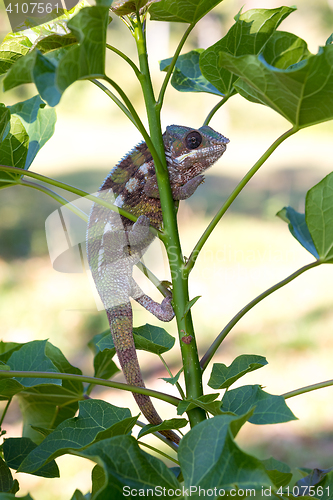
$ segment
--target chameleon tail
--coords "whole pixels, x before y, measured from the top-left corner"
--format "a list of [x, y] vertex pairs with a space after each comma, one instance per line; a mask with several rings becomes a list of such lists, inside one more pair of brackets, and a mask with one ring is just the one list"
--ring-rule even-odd
[[[111, 332], [118, 358], [126, 380], [128, 384], [140, 387], [145, 387], [137, 357], [132, 331], [132, 309], [130, 303], [125, 303], [106, 310]], [[133, 395], [141, 411], [150, 423], [156, 425], [162, 423], [162, 420], [155, 409], [149, 396], [133, 393]], [[178, 445], [181, 439], [171, 430], [169, 431], [159, 431], [164, 436]]]

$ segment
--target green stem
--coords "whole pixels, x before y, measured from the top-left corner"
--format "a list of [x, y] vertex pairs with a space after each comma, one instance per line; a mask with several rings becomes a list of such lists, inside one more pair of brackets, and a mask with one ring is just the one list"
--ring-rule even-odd
[[[113, 80], [106, 76], [103, 78], [111, 85], [112, 85], [119, 94], [125, 103], [133, 118], [135, 122], [136, 126], [141, 133], [152, 155], [157, 154], [154, 145], [141, 120], [134, 107], [129, 99], [125, 93], [117, 83]], [[141, 76], [140, 79], [141, 82]]]
[[69, 380], [78, 382], [86, 382], [90, 384], [98, 385], [128, 391], [134, 393], [142, 394], [159, 399], [176, 406], [180, 403], [180, 399], [170, 395], [157, 391], [121, 383], [88, 376], [55, 372], [24, 371], [10, 370], [0, 370], [0, 380], [3, 378], [11, 378], [15, 377], [20, 378], [43, 378], [52, 379]]
[[266, 151], [261, 157], [247, 173], [239, 183], [210, 223], [195, 246], [184, 269], [184, 272], [187, 276], [191, 271], [200, 252], [213, 230], [227, 210], [249, 181], [264, 163], [281, 143], [289, 137], [298, 131], [299, 128], [293, 127], [280, 136]]
[[[176, 217], [175, 204], [172, 195], [168, 173], [160, 118], [160, 114], [163, 97], [168, 80], [165, 80], [159, 102], [156, 103], [152, 87], [147, 56], [145, 38], [140, 20], [138, 18], [135, 32], [141, 75], [140, 80], [145, 101], [151, 139], [156, 149], [151, 151], [154, 161], [162, 209], [164, 233], [161, 238], [166, 248], [169, 262], [173, 286], [173, 305], [176, 317], [181, 347], [187, 397], [196, 399], [203, 394], [201, 373], [192, 320], [190, 311], [184, 319], [184, 311], [189, 298], [187, 279], [183, 276], [182, 271], [184, 264], [181, 248]], [[196, 408], [188, 412], [191, 427], [204, 420], [206, 415], [203, 409]], [[193, 338], [189, 345], [181, 341], [184, 330]], [[173, 60], [174, 64], [183, 43], [191, 30], [193, 26], [187, 30]]]
[[285, 400], [299, 395], [319, 389], [324, 388], [331, 386], [333, 386], [333, 379], [323, 382], [317, 383], [312, 385], [306, 386], [302, 388], [282, 394], [282, 398], [283, 396]]
[[302, 267], [293, 273], [283, 280], [266, 290], [250, 302], [234, 316], [230, 322], [228, 323], [215, 340], [200, 361], [200, 365], [203, 371], [205, 369], [217, 350], [220, 345], [225, 338], [232, 329], [244, 315], [265, 298], [277, 290], [289, 283], [296, 278], [306, 271], [315, 267], [323, 263], [319, 259], [313, 262]]
[[[177, 465], [180, 465], [178, 460], [177, 460], [164, 452], [142, 441], [138, 441], [138, 444], [143, 446], [151, 450], [169, 460], [173, 462]], [[159, 435], [158, 437], [160, 437]], [[176, 451], [178, 451], [177, 449]]]
[[[162, 355], [159, 354], [159, 357], [166, 369], [171, 378], [173, 378], [173, 375], [167, 364], [162, 356]], [[184, 392], [182, 388], [179, 383], [180, 382], [176, 382], [176, 384], [175, 384], [182, 398], [182, 399], [186, 399]]]
[[171, 298], [172, 294], [169, 289], [165, 287], [159, 279], [140, 261], [136, 264], [136, 265], [139, 270], [149, 279], [164, 297], [170, 296]]
[[97, 86], [112, 99], [115, 103], [123, 112], [135, 126], [137, 128], [138, 128], [137, 124], [134, 118], [128, 109], [117, 96], [106, 87], [100, 82], [98, 80], [94, 79], [93, 80], [89, 80]]
[[216, 112], [226, 103], [230, 96], [230, 94], [226, 94], [228, 95], [223, 96], [223, 98], [215, 105], [207, 116], [203, 124], [204, 125], [209, 125], [209, 123]]
[[189, 25], [183, 36], [180, 41], [169, 66], [165, 77], [161, 87], [157, 103], [158, 110], [161, 110], [167, 86], [173, 72], [179, 55], [189, 35], [193, 29], [196, 23]]
[[54, 191], [40, 184], [25, 180], [20, 179], [17, 183], [19, 185], [29, 187], [38, 190], [51, 197], [55, 200], [61, 204], [65, 206], [70, 210], [76, 215], [86, 222], [88, 219], [88, 215], [74, 205], [68, 200], [58, 194]]
[[137, 77], [139, 78], [140, 76], [140, 71], [139, 69], [133, 61], [121, 51], [115, 47], [110, 45], [111, 44], [106, 43], [106, 48], [107, 48], [112, 51], [118, 55], [128, 63], [134, 71]]
[[[0, 171], [13, 172], [17, 175], [22, 175], [26, 176], [31, 177], [38, 180], [73, 193], [81, 197], [85, 197], [90, 200], [120, 214], [129, 219], [135, 222], [138, 217], [127, 211], [123, 209], [119, 208], [113, 204], [79, 189], [62, 182], [42, 175], [29, 170], [25, 170], [20, 168], [0, 165]], [[161, 236], [161, 232], [150, 226], [151, 233], [160, 238]], [[16, 182], [19, 183], [19, 177]]]
[[9, 407], [12, 400], [12, 398], [9, 398], [3, 411], [0, 419], [0, 429], [1, 429], [3, 422]]

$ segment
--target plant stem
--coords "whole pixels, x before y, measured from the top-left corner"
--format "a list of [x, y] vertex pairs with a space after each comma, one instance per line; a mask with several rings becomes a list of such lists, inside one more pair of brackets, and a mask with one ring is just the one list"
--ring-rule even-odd
[[[145, 100], [151, 138], [156, 150], [150, 150], [154, 161], [162, 209], [164, 232], [161, 238], [166, 248], [169, 262], [173, 286], [173, 305], [176, 316], [182, 354], [187, 397], [196, 399], [202, 395], [202, 381], [197, 349], [192, 321], [190, 312], [183, 318], [184, 311], [189, 298], [187, 279], [183, 277], [182, 272], [184, 261], [181, 249], [177, 223], [175, 205], [172, 195], [168, 173], [160, 119], [161, 106], [168, 79], [165, 80], [159, 103], [156, 103], [151, 82], [147, 55], [145, 38], [139, 17], [135, 31], [135, 38], [137, 46], [141, 75], [140, 81]], [[206, 418], [205, 412], [198, 407], [188, 412], [188, 416], [192, 427]], [[189, 345], [181, 341], [184, 330], [193, 338]], [[183, 44], [193, 26], [187, 30], [183, 38]], [[177, 48], [179, 54], [182, 45]], [[177, 53], [174, 58], [174, 63], [177, 58]]]
[[111, 44], [106, 43], [106, 48], [107, 48], [112, 51], [118, 55], [128, 63], [134, 71], [137, 77], [139, 78], [140, 74], [140, 70], [139, 69], [133, 61], [121, 51], [115, 47], [110, 45]]
[[[159, 354], [159, 357], [166, 369], [171, 378], [173, 378], [173, 375], [170, 370], [167, 364], [162, 356], [162, 355]], [[175, 384], [182, 398], [182, 399], [186, 399], [186, 397], [182, 388], [179, 383], [180, 382], [176, 382], [176, 384]]]
[[128, 109], [117, 96], [106, 87], [100, 82], [95, 79], [90, 80], [90, 81], [100, 88], [107, 95], [108, 95], [130, 120], [135, 126], [138, 129], [137, 124], [134, 118]]
[[225, 338], [232, 329], [244, 315], [265, 298], [277, 290], [289, 283], [296, 278], [306, 271], [315, 267], [323, 263], [319, 259], [313, 262], [302, 267], [293, 273], [283, 280], [266, 290], [255, 298], [250, 302], [234, 316], [230, 322], [228, 323], [215, 340], [200, 361], [200, 365], [203, 371], [205, 369], [220, 345]]
[[282, 398], [283, 396], [285, 400], [299, 395], [319, 389], [331, 386], [333, 386], [333, 379], [330, 380], [314, 384], [292, 391], [282, 394]]
[[78, 382], [86, 382], [90, 384], [98, 385], [127, 391], [142, 394], [160, 399], [173, 405], [177, 406], [181, 400], [173, 396], [157, 391], [145, 388], [138, 387], [122, 383], [110, 381], [105, 379], [81, 375], [64, 373], [54, 372], [24, 371], [10, 370], [0, 370], [0, 380], [3, 378], [11, 378], [15, 377], [20, 378], [44, 378], [51, 379], [70, 380]]
[[226, 94], [228, 95], [223, 96], [223, 98], [215, 105], [207, 116], [203, 124], [204, 125], [209, 125], [209, 123], [216, 112], [226, 103], [230, 96], [230, 94]]
[[298, 131], [299, 128], [293, 127], [280, 136], [266, 151], [261, 157], [247, 173], [239, 183], [210, 223], [195, 246], [184, 269], [184, 272], [187, 276], [191, 271], [202, 248], [215, 227], [221, 219], [227, 210], [246, 185], [263, 164], [283, 141]]
[[[177, 465], [180, 465], [178, 460], [177, 460], [164, 452], [142, 441], [138, 441], [138, 444], [144, 446], [149, 449], [173, 462]], [[153, 434], [155, 434], [154, 432]], [[176, 451], [178, 451], [177, 449]]]
[[78, 208], [68, 200], [58, 194], [54, 191], [40, 184], [25, 180], [21, 179], [16, 183], [19, 185], [29, 187], [40, 191], [48, 195], [61, 204], [65, 206], [84, 221], [87, 222], [88, 218], [88, 215]]
[[[22, 175], [26, 176], [31, 177], [38, 180], [73, 193], [81, 197], [85, 197], [90, 200], [122, 215], [131, 220], [135, 222], [138, 217], [127, 211], [123, 209], [119, 208], [113, 204], [79, 189], [62, 182], [45, 176], [29, 170], [25, 170], [20, 168], [0, 165], [0, 171], [13, 172], [17, 175]], [[152, 233], [156, 236], [160, 238], [161, 236], [161, 232], [151, 226], [150, 229]], [[16, 182], [19, 183], [19, 177]]]
[[194, 27], [195, 23], [189, 25], [180, 41], [169, 66], [165, 77], [161, 87], [157, 103], [157, 110], [161, 110], [167, 86], [171, 77], [179, 55], [190, 33]]
[[1, 429], [3, 422], [9, 407], [12, 400], [12, 398], [9, 398], [3, 411], [0, 419], [0, 429]]

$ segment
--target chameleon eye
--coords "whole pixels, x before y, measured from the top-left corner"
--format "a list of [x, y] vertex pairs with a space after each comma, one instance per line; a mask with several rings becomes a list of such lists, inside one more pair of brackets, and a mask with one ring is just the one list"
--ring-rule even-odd
[[186, 147], [189, 149], [195, 149], [200, 146], [202, 142], [202, 138], [201, 134], [197, 131], [192, 131], [186, 136], [185, 141]]

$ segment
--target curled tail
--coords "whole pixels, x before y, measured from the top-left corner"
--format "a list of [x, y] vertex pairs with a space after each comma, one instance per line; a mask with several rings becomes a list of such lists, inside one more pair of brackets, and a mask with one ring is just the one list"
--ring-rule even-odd
[[[106, 310], [111, 332], [118, 358], [126, 380], [128, 384], [140, 387], [145, 387], [137, 357], [132, 331], [132, 309], [130, 303], [126, 303]], [[157, 425], [163, 422], [155, 409], [150, 398], [144, 394], [132, 393], [142, 413], [151, 424]], [[181, 440], [172, 430], [159, 432], [164, 436], [178, 445]]]

